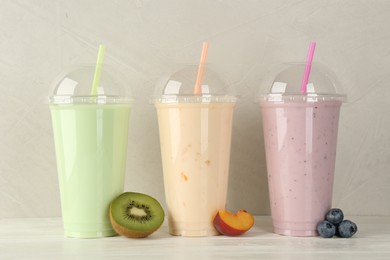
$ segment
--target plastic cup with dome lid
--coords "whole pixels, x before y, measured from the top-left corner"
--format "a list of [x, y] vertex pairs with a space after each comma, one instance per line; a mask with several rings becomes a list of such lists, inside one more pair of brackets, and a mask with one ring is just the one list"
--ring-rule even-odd
[[109, 218], [109, 203], [117, 196], [123, 192], [128, 142], [128, 130], [132, 99], [129, 89], [122, 77], [114, 70], [102, 64], [104, 48], [102, 45], [99, 49], [98, 61], [95, 66], [91, 65], [76, 66], [60, 74], [54, 81], [52, 88], [53, 93], [49, 98], [49, 105], [51, 113], [61, 200], [62, 215], [65, 235], [70, 237], [89, 238], [112, 236], [116, 234], [112, 228]]
[[307, 58], [310, 63], [309, 75], [305, 75], [308, 67], [308, 63], [293, 63], [283, 64], [271, 78], [268, 93], [260, 93], [259, 102], [261, 111], [263, 128], [271, 211], [274, 233], [293, 236], [317, 236], [316, 225], [324, 218], [324, 214], [331, 208], [333, 183], [336, 157], [337, 137], [340, 108], [346, 97], [341, 91], [334, 73], [325, 66], [315, 63], [311, 64], [311, 60]]
[[169, 230], [170, 234], [182, 236], [210, 236], [219, 234], [213, 225], [212, 221], [218, 210], [224, 209], [226, 204], [230, 155], [231, 134], [234, 108], [237, 99], [229, 85], [219, 75], [208, 67], [206, 61], [208, 44], [204, 43], [199, 66], [191, 66], [185, 67], [173, 73], [161, 83], [157, 85], [153, 101], [156, 108], [158, 119], [166, 201], [169, 212], [168, 216]]

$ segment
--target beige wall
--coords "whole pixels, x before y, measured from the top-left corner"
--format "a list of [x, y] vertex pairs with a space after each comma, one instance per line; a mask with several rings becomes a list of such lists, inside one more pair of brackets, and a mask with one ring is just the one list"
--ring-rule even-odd
[[328, 66], [336, 72], [349, 101], [343, 107], [341, 113], [334, 196], [334, 206], [343, 208], [347, 214], [376, 215], [390, 215], [390, 118], [389, 114], [390, 76], [390, 2], [385, 0], [305, 1], [278, 0], [272, 1], [185, 1], [181, 0], [161, 1], [124, 0], [108, 1], [46, 0], [28, 1], [8, 1], [0, 3], [0, 217], [60, 216], [60, 204], [52, 132], [48, 107], [44, 103], [51, 82], [62, 69], [74, 63], [95, 62], [98, 43], [106, 43], [106, 62], [125, 74], [136, 98], [131, 119], [126, 190], [145, 192], [164, 202], [162, 175], [156, 114], [149, 100], [157, 80], [182, 64], [198, 62], [202, 40], [210, 41], [209, 61], [227, 76], [241, 97], [236, 109], [233, 130], [228, 208], [234, 210], [243, 208], [256, 214], [269, 214], [265, 163], [259, 107], [254, 101], [262, 81], [269, 76], [270, 68], [286, 61], [304, 61], [310, 39], [318, 41], [315, 60]]

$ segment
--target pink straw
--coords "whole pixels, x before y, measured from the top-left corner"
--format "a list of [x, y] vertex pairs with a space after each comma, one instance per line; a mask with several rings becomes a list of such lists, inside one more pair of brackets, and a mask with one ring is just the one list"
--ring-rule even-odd
[[300, 90], [302, 94], [306, 94], [307, 90], [307, 86], [310, 74], [311, 68], [312, 63], [315, 49], [316, 45], [316, 42], [311, 41], [307, 57], [306, 64], [304, 72], [301, 86]]
[[199, 65], [198, 70], [198, 72], [194, 89], [194, 95], [201, 95], [202, 89], [201, 91], [201, 86], [204, 74], [208, 51], [208, 44], [207, 42], [203, 42], [203, 46], [201, 56]]

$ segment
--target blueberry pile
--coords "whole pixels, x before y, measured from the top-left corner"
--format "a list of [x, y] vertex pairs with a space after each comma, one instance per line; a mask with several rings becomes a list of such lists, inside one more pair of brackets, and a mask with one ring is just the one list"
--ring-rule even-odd
[[341, 209], [333, 208], [328, 211], [325, 216], [325, 220], [319, 222], [317, 226], [317, 230], [320, 236], [326, 238], [330, 238], [336, 236], [345, 238], [349, 238], [353, 236], [357, 231], [357, 227], [355, 223], [349, 220], [344, 220], [344, 215]]

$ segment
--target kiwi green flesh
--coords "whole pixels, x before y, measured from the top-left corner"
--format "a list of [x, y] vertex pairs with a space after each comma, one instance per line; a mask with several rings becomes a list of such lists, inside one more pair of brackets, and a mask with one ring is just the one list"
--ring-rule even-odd
[[152, 233], [160, 227], [164, 220], [165, 214], [159, 202], [155, 199], [145, 194], [130, 192], [125, 192], [113, 200], [110, 206], [110, 217], [112, 225], [115, 231], [120, 234], [129, 237], [145, 237]]

